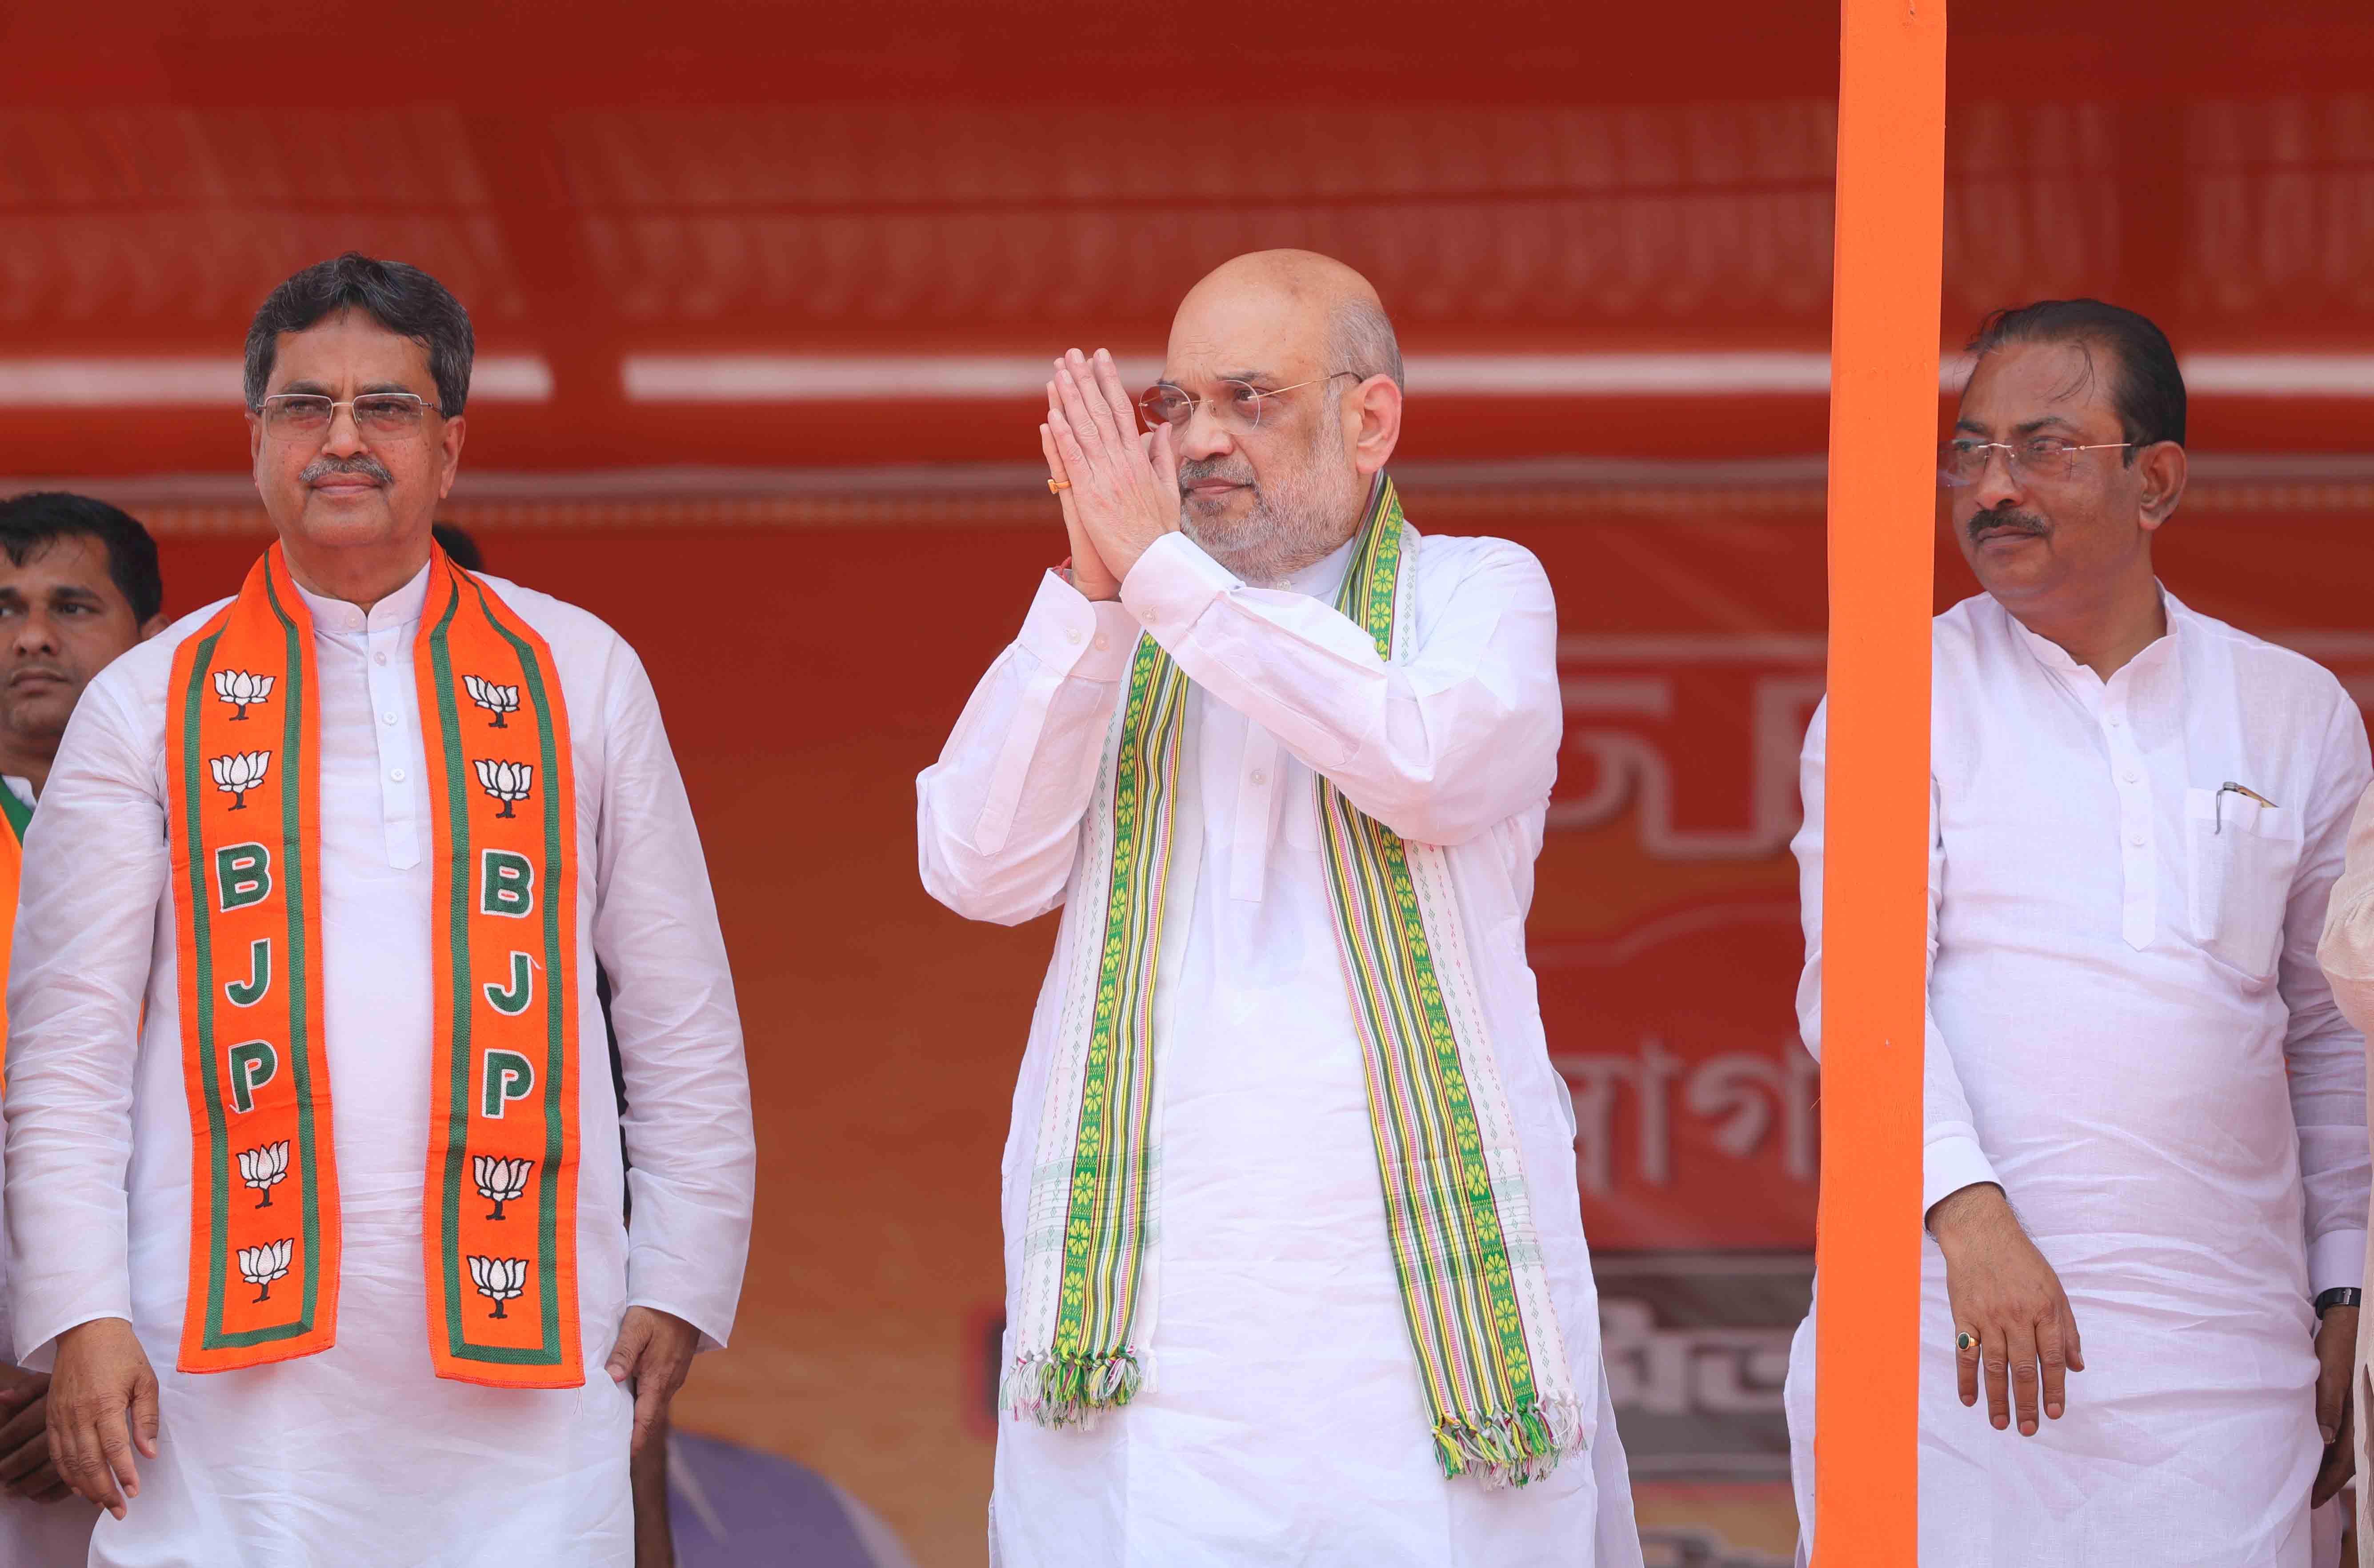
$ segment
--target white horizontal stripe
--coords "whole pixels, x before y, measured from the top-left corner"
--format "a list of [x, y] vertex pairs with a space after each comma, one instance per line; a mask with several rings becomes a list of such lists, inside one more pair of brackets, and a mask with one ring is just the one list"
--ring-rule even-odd
[[[629, 401], [648, 403], [965, 400], [977, 398], [1040, 396], [1053, 371], [1052, 356], [848, 356], [752, 355], [629, 355], [622, 365], [622, 380]], [[1160, 376], [1160, 362], [1145, 357], [1127, 357], [1119, 362], [1124, 383], [1134, 393]]]
[[2266, 355], [2213, 353], [2184, 356], [2180, 365], [2190, 392], [2249, 396], [2358, 397], [2374, 398], [2374, 355], [2270, 354]]
[[[177, 407], [241, 407], [243, 400], [243, 361], [233, 357], [93, 357], [0, 358], [0, 408], [60, 408], [104, 406]], [[473, 367], [471, 395], [493, 402], [544, 403], [553, 396], [553, 377], [548, 362], [537, 355], [496, 355], [478, 357]]]
[[1773, 352], [1766, 353], [1713, 353], [1416, 356], [1407, 360], [1405, 380], [1412, 392], [1475, 396], [1767, 394], [1827, 393], [1829, 377], [1829, 357], [1821, 353]]

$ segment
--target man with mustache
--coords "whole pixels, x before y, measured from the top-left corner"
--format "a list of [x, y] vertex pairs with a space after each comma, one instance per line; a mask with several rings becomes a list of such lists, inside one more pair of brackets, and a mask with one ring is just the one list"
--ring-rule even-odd
[[[432, 541], [434, 514], [458, 471], [474, 345], [467, 312], [419, 269], [350, 253], [300, 272], [264, 299], [248, 335], [246, 386], [253, 474], [276, 535], [235, 597], [186, 616], [93, 680], [53, 766], [24, 864], [5, 1106], [15, 1343], [27, 1361], [55, 1359], [48, 1426], [61, 1475], [104, 1510], [90, 1562], [628, 1567], [633, 1551], [629, 1456], [653, 1430], [696, 1353], [729, 1334], [746, 1250], [755, 1160], [738, 1018], [699, 842], [649, 680], [632, 649], [592, 614], [513, 583], [456, 568]], [[594, 975], [606, 970], [628, 1094], [633, 1214]]]
[[[2352, 809], [2370, 778], [2366, 724], [2337, 680], [2312, 661], [2190, 610], [2156, 579], [2151, 549], [2186, 486], [2185, 387], [2166, 336], [2136, 313], [2083, 298], [2004, 310], [1984, 323], [1941, 470], [1954, 534], [1985, 591], [1936, 619], [1933, 677], [1920, 1504], [1922, 1568], [2309, 1567], [2311, 1515], [2350, 1475], [2348, 1389], [2369, 1195], [2363, 1041], [2337, 1009], [2315, 951]], [[1819, 1052], [1826, 710], [1816, 715], [1803, 754], [1805, 825], [1797, 840], [1808, 954], [1797, 1006], [1804, 1040]], [[1813, 1539], [1814, 1317], [1798, 1333], [1787, 1393], [1804, 1541]]]
[[1384, 470], [1401, 432], [1401, 355], [1374, 289], [1342, 263], [1300, 251], [1240, 256], [1198, 283], [1176, 313], [1163, 380], [1133, 404], [1107, 353], [1056, 361], [1041, 441], [1071, 545], [918, 788], [922, 878], [934, 895], [963, 916], [1011, 924], [1064, 909], [1022, 1068], [1003, 1175], [1008, 1305], [991, 1559], [1009, 1568], [1110, 1563], [1634, 1568], [1640, 1561], [1624, 1460], [1601, 1366], [1594, 1287], [1580, 1217], [1569, 1099], [1547, 1058], [1522, 934], [1562, 727], [1550, 585], [1528, 552], [1498, 540], [1417, 534]]
[[[17, 903], [23, 841], [73, 711], [89, 681], [111, 661], [165, 626], [156, 544], [138, 521], [106, 501], [49, 491], [0, 501], [0, 975], [5, 975]], [[0, 1299], [0, 1562], [29, 1568], [79, 1567], [86, 1558], [95, 1515], [60, 1477], [51, 1458], [47, 1428], [49, 1375], [8, 1363], [6, 1301]]]

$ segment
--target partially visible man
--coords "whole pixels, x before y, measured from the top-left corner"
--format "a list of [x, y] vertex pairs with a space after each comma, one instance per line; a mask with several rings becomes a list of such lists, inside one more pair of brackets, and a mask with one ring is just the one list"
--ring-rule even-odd
[[1580, 1214], [1568, 1097], [1549, 1064], [1522, 935], [1561, 732], [1555, 604], [1540, 564], [1509, 542], [1416, 533], [1384, 469], [1401, 431], [1401, 355], [1375, 291], [1347, 266], [1305, 252], [1263, 252], [1229, 262], [1193, 287], [1175, 316], [1164, 379], [1134, 407], [1107, 354], [1058, 360], [1041, 439], [1070, 542], [1069, 569], [1042, 578], [1017, 639], [989, 670], [918, 794], [922, 879], [964, 916], [1010, 924], [1065, 909], [1020, 1074], [1005, 1161], [1006, 1375], [991, 1520], [993, 1560], [1009, 1568], [1298, 1562], [1308, 1568], [1638, 1568], [1641, 1553], [1600, 1352], [1594, 1286]]
[[[18, 886], [22, 841], [74, 708], [91, 678], [120, 655], [162, 628], [162, 585], [155, 543], [138, 521], [105, 501], [69, 494], [41, 491], [0, 501], [0, 977], [6, 973]], [[47, 1375], [0, 1363], [0, 1562], [15, 1568], [64, 1568], [85, 1562], [95, 1515], [61, 1479], [49, 1455]], [[0, 1288], [0, 1357], [10, 1356], [6, 1291]], [[6, 1038], [6, 1010], [0, 1008], [0, 1038]]]
[[[2185, 389], [2168, 339], [2144, 317], [2098, 301], [2071, 299], [1998, 313], [1984, 325], [1941, 470], [1954, 534], [1985, 591], [1937, 618], [1934, 638], [1920, 1496], [1922, 1568], [2309, 1568], [2311, 1515], [2350, 1474], [2348, 1377], [2366, 1239], [2369, 1173], [2362, 1036], [2337, 1010], [2315, 952], [2351, 809], [2370, 778], [2366, 726], [2338, 681], [2314, 662], [2188, 609], [2155, 578], [2151, 547], [2186, 486]], [[1797, 1003], [1804, 1040], [1819, 1054], [1826, 709], [1804, 743], [1800, 857], [1807, 959]], [[1800, 1516], [1813, 1534], [1815, 1318], [1798, 1334], [1787, 1391]]]
[[[418, 269], [352, 254], [304, 270], [266, 298], [249, 333], [246, 381], [253, 476], [276, 535], [236, 597], [187, 616], [94, 680], [65, 739], [26, 851], [6, 1118], [17, 1346], [56, 1362], [49, 1425], [62, 1476], [103, 1506], [92, 1563], [627, 1568], [631, 1560], [630, 1449], [652, 1433], [695, 1354], [729, 1334], [746, 1255], [755, 1160], [738, 1019], [699, 843], [649, 681], [631, 648], [594, 616], [538, 592], [453, 567], [430, 534], [462, 451], [473, 339], [460, 302]], [[610, 974], [632, 1114], [633, 1228], [593, 981], [597, 960]]]

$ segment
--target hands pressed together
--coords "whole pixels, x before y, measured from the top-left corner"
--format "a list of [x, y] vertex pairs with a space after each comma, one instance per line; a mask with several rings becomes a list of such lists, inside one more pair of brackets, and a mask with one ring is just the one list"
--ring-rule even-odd
[[1179, 457], [1168, 424], [1142, 434], [1135, 405], [1126, 393], [1111, 355], [1100, 348], [1091, 358], [1075, 348], [1054, 362], [1055, 377], [1047, 383], [1049, 413], [1039, 432], [1070, 542], [1072, 580], [1091, 600], [1118, 599], [1120, 584], [1146, 548], [1180, 525]]

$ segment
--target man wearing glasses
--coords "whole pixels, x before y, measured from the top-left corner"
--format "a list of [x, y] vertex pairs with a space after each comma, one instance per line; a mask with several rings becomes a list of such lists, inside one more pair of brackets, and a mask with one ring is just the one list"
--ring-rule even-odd
[[[2316, 948], [2352, 810], [2370, 778], [2366, 725], [2337, 680], [2311, 661], [2190, 610], [2157, 582], [2150, 547], [2186, 485], [2185, 388], [2166, 337], [2142, 316], [2089, 299], [2000, 311], [1984, 325], [1941, 470], [1952, 532], [1984, 590], [1935, 623], [1920, 1514], [1922, 1568], [2309, 1565], [2311, 1517], [2350, 1475], [2348, 1390], [2369, 1190], [2363, 1047], [2319, 969]], [[1805, 825], [1797, 841], [1808, 953], [1798, 1004], [1803, 1037], [1819, 1053], [1825, 711], [1803, 752]], [[1813, 1536], [1814, 1318], [1797, 1336], [1788, 1392], [1801, 1519]]]
[[[467, 314], [417, 268], [350, 254], [300, 272], [266, 298], [249, 334], [246, 384], [254, 478], [277, 537], [236, 597], [187, 616], [95, 679], [55, 763], [24, 865], [6, 1107], [15, 1339], [28, 1360], [55, 1358], [49, 1427], [61, 1474], [101, 1507], [93, 1563], [626, 1564], [633, 1549], [629, 1464], [699, 1350], [729, 1333], [746, 1247], [755, 1162], [738, 1020], [699, 840], [648, 680], [632, 649], [593, 615], [517, 585], [460, 570], [432, 545], [432, 519], [459, 465], [473, 346]], [[619, 1130], [594, 978], [607, 969], [632, 1115], [633, 1222], [624, 1224]]]
[[1106, 353], [1055, 361], [1041, 439], [1070, 544], [1069, 568], [1042, 577], [1018, 637], [984, 675], [939, 761], [918, 780], [922, 876], [932, 894], [963, 916], [1011, 924], [1064, 909], [1024, 1061], [1003, 1174], [1008, 1307], [991, 1555], [1006, 1568], [1134, 1562], [1413, 1568], [1640, 1563], [1622, 1448], [1608, 1404], [1564, 1090], [1548, 1063], [1522, 933], [1561, 731], [1554, 604], [1539, 563], [1510, 543], [1417, 533], [1385, 472], [1402, 423], [1401, 356], [1374, 290], [1346, 266], [1303, 252], [1240, 256], [1196, 285], [1176, 314], [1163, 381], [1133, 404]]

